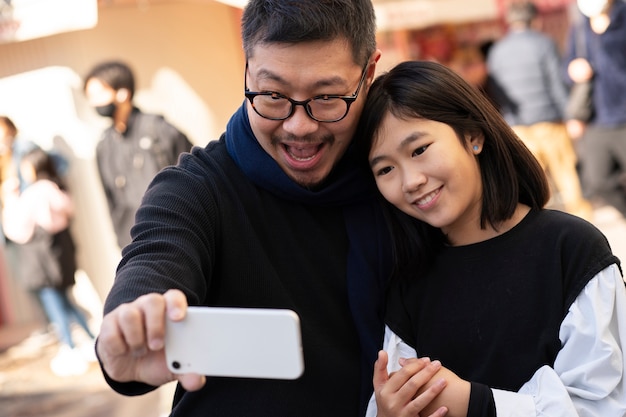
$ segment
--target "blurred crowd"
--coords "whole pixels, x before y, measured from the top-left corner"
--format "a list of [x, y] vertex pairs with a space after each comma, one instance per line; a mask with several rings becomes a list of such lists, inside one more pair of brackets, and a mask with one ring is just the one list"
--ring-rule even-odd
[[505, 13], [507, 31], [502, 37], [478, 46], [460, 47], [449, 65], [485, 93], [544, 167], [552, 183], [555, 203], [567, 211], [592, 221], [592, 210], [610, 205], [626, 217], [626, 3], [621, 0], [578, 0], [570, 12], [568, 33], [564, 45], [559, 45], [553, 37], [541, 30], [539, 7], [531, 1], [512, 1]]
[[[68, 186], [69, 158], [57, 149], [44, 149], [31, 139], [23, 136], [11, 118], [0, 115], [0, 174], [2, 214], [1, 219], [1, 235], [4, 255], [8, 265], [8, 273], [32, 298], [41, 309], [41, 315], [59, 342], [58, 353], [51, 359], [50, 366], [53, 373], [60, 376], [81, 375], [87, 371], [89, 363], [96, 361], [94, 348], [95, 330], [90, 328], [87, 313], [74, 298], [73, 288], [76, 284], [75, 276], [78, 270], [75, 241], [71, 228], [75, 213], [74, 199]], [[110, 126], [104, 130], [96, 149], [97, 167], [119, 248], [123, 248], [131, 239], [130, 231], [143, 194], [154, 175], [164, 167], [175, 164], [181, 152], [189, 151], [192, 146], [186, 135], [167, 121], [162, 115], [145, 113], [133, 104], [135, 77], [130, 65], [121, 61], [113, 60], [97, 63], [84, 78], [84, 91], [87, 99], [97, 113], [111, 121]], [[76, 325], [85, 333], [78, 344], [75, 339]]]

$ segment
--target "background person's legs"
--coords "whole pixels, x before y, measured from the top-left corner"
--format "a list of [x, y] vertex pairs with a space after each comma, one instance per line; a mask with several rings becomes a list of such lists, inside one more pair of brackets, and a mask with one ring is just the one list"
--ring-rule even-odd
[[553, 183], [559, 195], [564, 210], [587, 220], [591, 220], [593, 213], [591, 204], [583, 196], [580, 180], [576, 166], [577, 158], [570, 138], [563, 123], [541, 122], [530, 126], [516, 126], [512, 128], [537, 159]]
[[576, 168], [577, 160], [576, 154], [571, 140], [564, 125], [559, 123], [541, 123], [535, 126], [537, 127], [536, 135], [543, 137], [544, 148], [543, 157], [545, 163], [545, 167], [553, 181], [558, 192], [565, 211], [591, 221], [593, 216], [592, 204], [584, 198], [578, 173]]
[[60, 344], [59, 351], [55, 357], [50, 361], [50, 367], [55, 374], [61, 376], [80, 375], [85, 373], [88, 369], [88, 363], [81, 353], [77, 350], [71, 334], [71, 320], [67, 310], [66, 300], [61, 290], [50, 287], [40, 289], [37, 293], [44, 309], [49, 318], [50, 322], [54, 325], [59, 338]]
[[[579, 148], [579, 156], [584, 187], [592, 201], [599, 200], [598, 203], [612, 206], [626, 217], [626, 195], [620, 181], [620, 176], [626, 165], [626, 129], [611, 129], [589, 126], [586, 131]], [[616, 162], [620, 165], [619, 170], [614, 169]]]

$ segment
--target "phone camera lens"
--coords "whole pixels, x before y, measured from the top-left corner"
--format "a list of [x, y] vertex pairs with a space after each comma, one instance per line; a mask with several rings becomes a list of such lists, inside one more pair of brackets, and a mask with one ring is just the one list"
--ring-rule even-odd
[[173, 361], [172, 363], [172, 367], [175, 369], [179, 369], [181, 368], [181, 364], [177, 361]]

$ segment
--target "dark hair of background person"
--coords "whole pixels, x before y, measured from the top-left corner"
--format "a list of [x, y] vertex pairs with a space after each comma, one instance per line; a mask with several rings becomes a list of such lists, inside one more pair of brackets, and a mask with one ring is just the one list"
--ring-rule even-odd
[[521, 23], [529, 25], [532, 21], [538, 14], [538, 10], [535, 4], [529, 1], [525, 1], [523, 2], [515, 2], [510, 5], [507, 10], [505, 16], [507, 24]]
[[[251, 2], [244, 11], [242, 18], [242, 33], [243, 43], [246, 59], [250, 59], [253, 54], [254, 47], [260, 44], [282, 43], [291, 44], [312, 41], [328, 41], [338, 38], [345, 38], [351, 45], [354, 62], [363, 65], [376, 49], [375, 20], [374, 10], [370, 0], [336, 0], [332, 2], [321, 1], [315, 2], [277, 2], [268, 0], [263, 2]], [[335, 11], [340, 9], [345, 12], [340, 16]], [[275, 14], [282, 17], [278, 19], [274, 19]], [[366, 25], [360, 23], [365, 21], [371, 23]], [[284, 16], [290, 16], [292, 19], [285, 19]], [[337, 3], [343, 4], [338, 7]]]
[[[481, 228], [488, 223], [497, 230], [500, 223], [512, 216], [519, 201], [535, 209], [543, 208], [550, 198], [549, 186], [544, 171], [532, 154], [511, 129], [488, 99], [450, 69], [438, 63], [423, 61], [412, 61], [402, 63], [376, 79], [370, 89], [356, 134], [358, 150], [362, 161], [367, 162], [369, 152], [384, 118], [387, 113], [404, 120], [415, 118], [435, 121], [449, 125], [455, 132], [463, 147], [468, 148], [470, 144], [465, 140], [465, 135], [483, 135], [485, 139], [482, 152], [477, 155], [480, 166], [483, 189], [481, 219]], [[403, 264], [402, 269], [408, 271], [423, 271], [434, 254], [446, 241], [439, 229], [413, 219], [387, 204], [395, 244], [396, 268]], [[439, 246], [430, 244], [437, 241]]]
[[29, 162], [34, 168], [37, 180], [48, 180], [53, 182], [62, 190], [66, 190], [66, 186], [63, 180], [58, 173], [52, 157], [44, 150], [38, 147], [37, 147], [23, 155], [21, 162]]
[[135, 91], [135, 81], [133, 73], [129, 65], [121, 61], [107, 61], [98, 64], [85, 75], [83, 89], [85, 89], [88, 81], [91, 79], [96, 78], [109, 86], [115, 90], [123, 89], [127, 89], [129, 93], [129, 98], [132, 99]]

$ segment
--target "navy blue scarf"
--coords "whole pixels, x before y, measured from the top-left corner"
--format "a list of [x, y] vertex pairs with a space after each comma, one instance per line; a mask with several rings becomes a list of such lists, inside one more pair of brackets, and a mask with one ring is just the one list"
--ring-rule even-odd
[[249, 123], [245, 101], [228, 123], [225, 138], [227, 150], [236, 163], [253, 183], [281, 198], [313, 206], [342, 207], [349, 243], [347, 266], [347, 282], [350, 307], [360, 339], [362, 350], [363, 388], [362, 415], [372, 390], [372, 374], [377, 352], [382, 347], [383, 323], [383, 308], [385, 281], [390, 270], [391, 262], [390, 239], [381, 210], [377, 203], [375, 185], [370, 173], [359, 167], [351, 146], [327, 179], [326, 185], [314, 191], [303, 188], [288, 177], [271, 156], [264, 151], [254, 136]]

